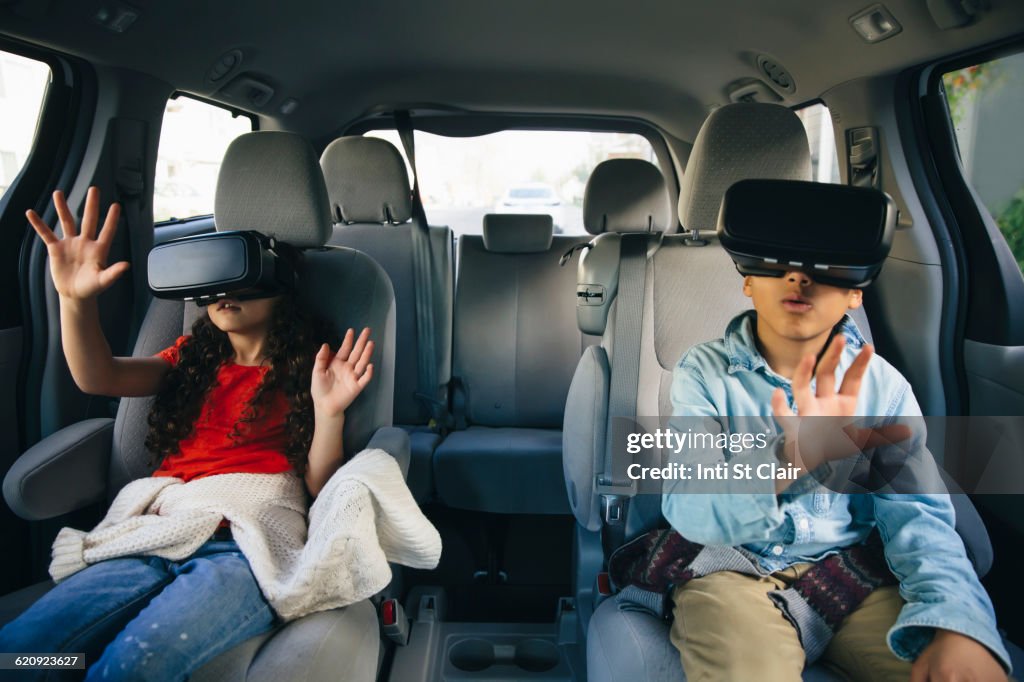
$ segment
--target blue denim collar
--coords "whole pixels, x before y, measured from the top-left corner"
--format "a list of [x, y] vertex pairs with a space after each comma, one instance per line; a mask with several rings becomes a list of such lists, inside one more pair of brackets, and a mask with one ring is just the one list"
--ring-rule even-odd
[[[755, 371], [761, 368], [769, 369], [755, 342], [756, 310], [748, 310], [732, 319], [727, 327], [724, 338], [725, 346], [729, 361], [728, 373], [732, 374], [738, 371]], [[839, 322], [839, 329], [846, 337], [849, 348], [858, 349], [864, 345], [866, 341], [853, 320], [847, 313]]]

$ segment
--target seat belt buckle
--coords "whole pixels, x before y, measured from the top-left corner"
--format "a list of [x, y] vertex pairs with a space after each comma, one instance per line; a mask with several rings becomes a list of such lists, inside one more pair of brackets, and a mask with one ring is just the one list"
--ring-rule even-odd
[[601, 497], [602, 503], [602, 514], [603, 520], [606, 525], [620, 525], [624, 522], [625, 512], [625, 505], [623, 497], [618, 495], [604, 495]]
[[602, 519], [606, 525], [619, 525], [625, 522], [625, 512], [628, 504], [628, 500], [636, 494], [636, 485], [634, 481], [624, 484], [607, 483], [600, 476], [596, 482], [594, 492], [600, 496]]
[[404, 646], [408, 643], [410, 629], [408, 619], [405, 615], [403, 608], [397, 599], [392, 598], [382, 601], [380, 607], [380, 621], [382, 634], [400, 646]]

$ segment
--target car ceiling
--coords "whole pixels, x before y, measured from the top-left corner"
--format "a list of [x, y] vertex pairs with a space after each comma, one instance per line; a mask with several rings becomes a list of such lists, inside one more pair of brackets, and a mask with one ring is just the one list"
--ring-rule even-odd
[[[0, 32], [104, 64], [148, 73], [178, 89], [214, 100], [228, 101], [221, 84], [246, 73], [275, 88], [272, 100], [253, 111], [265, 117], [264, 125], [295, 130], [314, 138], [327, 136], [373, 110], [426, 104], [485, 111], [635, 116], [652, 122], [681, 139], [691, 139], [711, 107], [728, 102], [727, 85], [741, 79], [758, 77], [757, 55], [767, 55], [791, 73], [797, 89], [783, 98], [788, 105], [814, 100], [832, 87], [852, 79], [898, 71], [918, 63], [1024, 32], [1024, 1], [989, 0], [989, 6], [971, 26], [942, 31], [931, 18], [925, 0], [886, 0], [885, 5], [903, 26], [902, 33], [875, 45], [866, 44], [851, 27], [847, 18], [873, 4], [867, 0], [718, 0], [714, 1], [616, 0], [382, 0], [358, 2], [222, 2], [131, 0], [140, 16], [125, 33], [114, 33], [92, 20], [100, 9], [125, 7], [116, 0], [0, 0]], [[242, 52], [241, 66], [218, 84], [207, 79], [210, 69], [229, 49]], [[282, 116], [280, 106], [290, 98], [299, 103], [294, 112]]]

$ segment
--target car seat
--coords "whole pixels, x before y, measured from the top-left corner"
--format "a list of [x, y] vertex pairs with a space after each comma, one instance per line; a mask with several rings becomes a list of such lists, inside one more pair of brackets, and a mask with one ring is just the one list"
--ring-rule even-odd
[[[453, 239], [450, 227], [421, 225], [413, 219], [413, 199], [405, 163], [396, 147], [384, 139], [349, 135], [335, 140], [326, 147], [320, 160], [328, 190], [334, 228], [328, 243], [360, 250], [378, 262], [390, 276], [396, 295], [396, 339], [394, 421], [410, 434], [412, 456], [407, 484], [421, 504], [434, 498], [432, 455], [443, 437], [437, 425], [431, 427], [431, 404], [447, 405], [448, 384], [451, 378], [452, 321], [454, 296]], [[436, 387], [421, 396], [421, 362], [432, 354]], [[430, 286], [432, 295], [423, 297], [420, 287]], [[429, 300], [432, 311], [420, 310]], [[418, 235], [427, 236], [417, 247]], [[418, 274], [418, 267], [424, 267], [428, 272]]]
[[[643, 288], [631, 310], [617, 311], [622, 235], [600, 235], [579, 265], [578, 288], [604, 291], [601, 299], [581, 299], [577, 317], [583, 331], [603, 335], [602, 345], [589, 348], [578, 366], [566, 406], [564, 470], [570, 503], [580, 525], [592, 532], [609, 526], [608, 505], [594, 483], [603, 472], [610, 417], [671, 415], [669, 393], [673, 369], [684, 351], [696, 344], [720, 337], [731, 318], [751, 306], [741, 292], [739, 275], [714, 234], [723, 193], [733, 182], [748, 178], [810, 180], [810, 155], [806, 134], [796, 114], [783, 106], [758, 103], [740, 103], [719, 108], [708, 117], [696, 138], [683, 181], [678, 211], [684, 234], [646, 236], [646, 264], [642, 264]], [[685, 679], [678, 653], [669, 641], [669, 624], [646, 612], [620, 610], [614, 597], [597, 603], [586, 627], [589, 680], [598, 682], [625, 679], [678, 682]], [[635, 409], [632, 414], [618, 414], [608, 401], [616, 362], [629, 363], [629, 358], [615, 356], [623, 345], [616, 324], [617, 314], [631, 314], [639, 327], [639, 347], [634, 362]], [[984, 575], [992, 561], [989, 540], [976, 511], [964, 495], [954, 495], [958, 528], [979, 574]], [[624, 514], [620, 538], [626, 541], [664, 523], [659, 495], [632, 496]], [[838, 679], [820, 664], [804, 670], [804, 680]], [[857, 310], [854, 318], [866, 335], [870, 333], [865, 317]]]
[[[215, 218], [217, 230], [254, 229], [304, 248], [306, 265], [299, 293], [309, 309], [331, 323], [339, 334], [347, 328], [371, 327], [376, 345], [373, 358], [375, 378], [348, 410], [344, 434], [346, 459], [369, 445], [390, 451], [408, 471], [408, 434], [391, 427], [394, 368], [395, 303], [391, 283], [379, 265], [361, 252], [344, 248], [322, 248], [331, 233], [331, 218], [325, 184], [314, 148], [301, 136], [283, 132], [256, 132], [239, 136], [227, 150], [217, 183]], [[23, 453], [4, 479], [4, 497], [17, 515], [29, 520], [48, 519], [105, 499], [109, 503], [130, 480], [150, 475], [144, 442], [150, 398], [122, 398], [115, 419], [92, 419], [79, 422], [50, 435]], [[205, 664], [190, 677], [197, 682], [261, 679], [372, 680], [377, 674], [380, 648], [379, 629], [374, 605], [367, 600], [346, 607], [310, 614], [246, 641]], [[149, 356], [172, 344], [204, 311], [193, 303], [153, 299], [133, 350], [133, 356]], [[0, 598], [3, 623], [11, 620], [54, 585], [45, 581]]]

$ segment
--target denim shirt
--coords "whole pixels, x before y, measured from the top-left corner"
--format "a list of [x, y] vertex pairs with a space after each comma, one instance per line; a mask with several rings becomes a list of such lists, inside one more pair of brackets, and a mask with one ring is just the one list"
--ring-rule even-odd
[[[811, 476], [802, 476], [778, 496], [772, 480], [746, 482], [708, 492], [706, 481], [678, 480], [666, 484], [662, 502], [663, 515], [678, 532], [696, 543], [741, 546], [754, 556], [765, 574], [802, 562], [816, 561], [844, 547], [864, 541], [876, 526], [882, 538], [887, 563], [899, 582], [900, 593], [906, 603], [886, 639], [893, 653], [912, 662], [930, 642], [937, 627], [957, 632], [981, 642], [1010, 670], [1010, 660], [997, 631], [991, 601], [981, 585], [954, 525], [954, 510], [948, 494], [841, 494], [829, 491]], [[755, 345], [756, 312], [748, 311], [729, 322], [724, 338], [696, 346], [683, 355], [674, 371], [671, 392], [673, 415], [669, 425], [685, 431], [683, 417], [750, 417], [763, 423], [775, 434], [782, 433], [772, 417], [771, 394], [781, 386], [792, 410], [796, 411], [790, 381], [771, 370]], [[861, 384], [857, 416], [921, 416], [920, 408], [906, 379], [891, 365], [877, 355], [871, 359]], [[837, 369], [836, 388], [865, 341], [852, 319], [846, 315], [839, 326], [847, 341]], [[682, 457], [708, 464], [731, 460], [730, 453], [719, 450], [711, 452], [684, 451]], [[778, 464], [774, 447], [748, 451], [749, 464]]]

